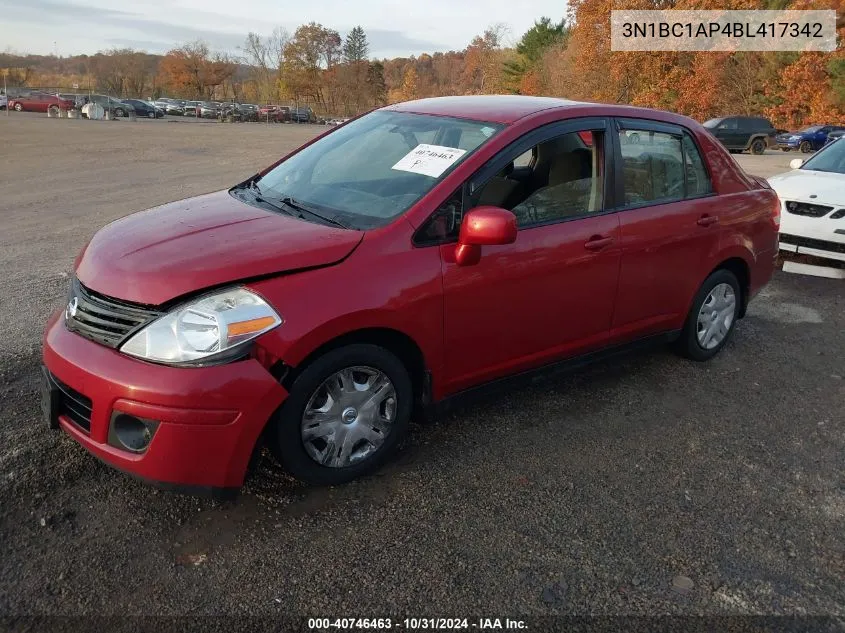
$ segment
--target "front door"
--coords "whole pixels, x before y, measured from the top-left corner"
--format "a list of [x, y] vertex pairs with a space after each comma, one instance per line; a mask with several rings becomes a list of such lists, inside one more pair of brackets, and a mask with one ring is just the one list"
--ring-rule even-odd
[[[455, 263], [455, 243], [441, 244], [445, 320], [445, 392], [454, 392], [502, 376], [541, 365], [601, 346], [607, 339], [612, 319], [620, 261], [619, 228], [616, 214], [605, 211], [610, 155], [606, 119], [582, 119], [552, 125], [533, 131], [496, 156], [469, 181], [463, 201], [464, 213], [476, 206], [491, 205], [509, 209], [517, 216], [519, 229], [515, 244], [483, 247], [479, 264], [461, 267]], [[530, 162], [514, 171], [514, 160], [529, 153]]]

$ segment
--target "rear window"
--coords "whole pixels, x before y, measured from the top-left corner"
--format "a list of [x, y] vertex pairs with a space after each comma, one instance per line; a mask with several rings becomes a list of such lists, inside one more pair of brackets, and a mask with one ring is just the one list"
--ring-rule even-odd
[[717, 127], [723, 120], [722, 118], [714, 118], [716, 119], [711, 119], [704, 122], [703, 125], [705, 128], [709, 128], [712, 129]]

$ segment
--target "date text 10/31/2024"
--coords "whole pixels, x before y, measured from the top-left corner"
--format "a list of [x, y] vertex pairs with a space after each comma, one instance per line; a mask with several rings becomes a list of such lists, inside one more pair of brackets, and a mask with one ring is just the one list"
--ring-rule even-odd
[[420, 630], [460, 630], [465, 629], [488, 630], [526, 630], [528, 625], [522, 620], [503, 618], [406, 618], [399, 620], [388, 618], [308, 618], [308, 629], [316, 631], [347, 630], [386, 630], [397, 629]]

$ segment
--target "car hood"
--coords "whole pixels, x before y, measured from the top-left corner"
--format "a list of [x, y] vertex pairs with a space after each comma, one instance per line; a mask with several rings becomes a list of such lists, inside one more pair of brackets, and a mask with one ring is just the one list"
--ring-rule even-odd
[[798, 169], [768, 179], [769, 183], [775, 190], [781, 199], [794, 199], [814, 203], [838, 206], [845, 205], [845, 174], [828, 173], [802, 169]]
[[157, 306], [180, 296], [210, 287], [256, 277], [335, 264], [349, 255], [362, 240], [364, 233], [308, 222], [248, 205], [222, 191], [168, 204], [128, 216], [106, 226], [95, 235], [78, 260], [76, 274], [81, 283], [97, 292], [127, 301]]

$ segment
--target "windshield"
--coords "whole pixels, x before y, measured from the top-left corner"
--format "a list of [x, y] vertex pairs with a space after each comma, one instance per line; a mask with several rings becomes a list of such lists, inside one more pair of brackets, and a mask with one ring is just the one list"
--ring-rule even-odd
[[800, 131], [799, 134], [808, 133], [813, 133], [817, 132], [821, 130], [821, 126], [811, 126]]
[[718, 118], [714, 119], [711, 119], [704, 122], [703, 125], [706, 128], [714, 128], [718, 126], [718, 124], [724, 119]]
[[807, 170], [836, 173], [845, 174], [845, 140], [840, 139], [827, 146], [805, 162], [800, 169]]
[[257, 181], [262, 197], [280, 200], [290, 197], [305, 205], [324, 210], [342, 220], [348, 226], [359, 230], [381, 226], [403, 213], [436, 185], [446, 175], [501, 129], [500, 125], [477, 121], [400, 112], [378, 111], [364, 116], [334, 131], [302, 150], [267, 173]]

